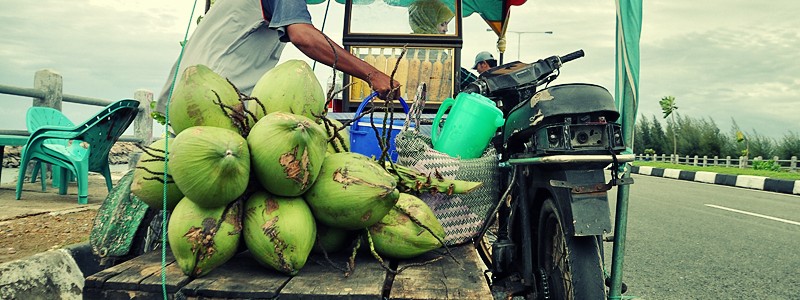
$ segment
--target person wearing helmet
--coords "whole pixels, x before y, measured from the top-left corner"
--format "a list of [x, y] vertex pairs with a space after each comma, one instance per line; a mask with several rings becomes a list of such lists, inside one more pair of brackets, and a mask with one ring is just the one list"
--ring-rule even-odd
[[490, 69], [497, 66], [497, 61], [490, 52], [482, 51], [476, 55], [475, 59], [475, 63], [472, 69], [477, 70], [479, 74], [481, 74]]
[[[478, 71], [479, 75], [492, 68], [497, 66], [497, 61], [490, 52], [482, 51], [476, 55], [474, 64], [472, 69]], [[461, 76], [460, 89], [463, 90], [471, 83], [479, 78], [471, 72], [462, 67], [461, 70]]]

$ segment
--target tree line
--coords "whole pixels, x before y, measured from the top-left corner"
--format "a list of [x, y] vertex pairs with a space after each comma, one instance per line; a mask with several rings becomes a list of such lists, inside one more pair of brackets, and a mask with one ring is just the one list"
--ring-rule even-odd
[[634, 152], [638, 154], [652, 153], [657, 154], [672, 154], [674, 150], [679, 156], [692, 155], [715, 157], [734, 157], [745, 156], [752, 158], [760, 156], [768, 160], [777, 155], [780, 159], [788, 159], [793, 156], [800, 156], [800, 134], [791, 130], [778, 139], [765, 136], [754, 130], [750, 132], [742, 132], [733, 119], [733, 128], [728, 132], [721, 131], [712, 118], [695, 118], [688, 116], [683, 116], [671, 111], [669, 115], [665, 112], [665, 127], [660, 120], [654, 115], [649, 118], [643, 115], [639, 119], [635, 127], [634, 138]]

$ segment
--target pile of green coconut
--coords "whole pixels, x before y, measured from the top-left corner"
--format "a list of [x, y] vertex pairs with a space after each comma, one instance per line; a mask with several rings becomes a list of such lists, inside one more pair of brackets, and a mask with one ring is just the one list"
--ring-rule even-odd
[[312, 251], [331, 253], [368, 242], [377, 258], [411, 258], [443, 246], [444, 230], [429, 207], [415, 195], [427, 192], [464, 193], [476, 188], [480, 183], [446, 180], [411, 171], [407, 168], [348, 151], [349, 143], [346, 124], [326, 117], [326, 98], [319, 82], [307, 63], [298, 59], [282, 63], [263, 75], [249, 95], [244, 95], [230, 82], [202, 64], [188, 67], [175, 85], [167, 113], [170, 127], [176, 136], [159, 140], [146, 147], [134, 173], [131, 192], [154, 209], [166, 207], [170, 214], [167, 230], [168, 244], [183, 273], [195, 277], [203, 276], [230, 259], [245, 247], [262, 266], [294, 276], [302, 269]]

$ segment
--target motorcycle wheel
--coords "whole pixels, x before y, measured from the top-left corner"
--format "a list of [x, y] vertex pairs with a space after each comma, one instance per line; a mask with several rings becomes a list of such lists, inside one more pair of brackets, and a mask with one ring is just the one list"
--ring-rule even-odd
[[565, 235], [560, 212], [552, 199], [546, 199], [543, 204], [539, 214], [538, 239], [538, 269], [535, 273], [540, 275], [540, 290], [543, 295], [542, 299], [565, 299], [569, 300], [578, 299], [606, 299], [602, 260], [598, 239], [593, 236], [573, 236]]
[[488, 230], [482, 238], [476, 241], [476, 249], [479, 255], [479, 256], [487, 267], [491, 267], [493, 263], [492, 256], [492, 244], [497, 238], [495, 233], [497, 232], [498, 226], [496, 219], [490, 226]]

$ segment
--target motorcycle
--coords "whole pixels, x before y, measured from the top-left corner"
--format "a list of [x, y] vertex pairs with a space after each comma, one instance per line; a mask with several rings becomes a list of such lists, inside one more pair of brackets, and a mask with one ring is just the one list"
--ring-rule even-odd
[[[609, 273], [605, 272], [603, 241], [611, 241], [612, 225], [607, 191], [617, 186], [633, 183], [631, 179], [619, 175], [622, 164], [633, 161], [633, 154], [625, 154], [621, 125], [616, 122], [620, 116], [609, 91], [599, 85], [579, 83], [548, 86], [559, 76], [562, 65], [585, 55], [580, 50], [563, 56], [551, 56], [532, 63], [512, 62], [488, 70], [462, 92], [480, 94], [494, 101], [502, 111], [506, 121], [492, 141], [499, 156], [501, 171], [501, 191], [493, 210], [487, 217], [475, 243], [479, 253], [488, 267], [487, 277], [494, 293], [523, 296], [528, 299], [605, 299], [609, 293]], [[606, 181], [606, 169], [610, 170], [610, 180]], [[625, 239], [621, 236], [613, 240], [619, 242]]]

